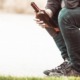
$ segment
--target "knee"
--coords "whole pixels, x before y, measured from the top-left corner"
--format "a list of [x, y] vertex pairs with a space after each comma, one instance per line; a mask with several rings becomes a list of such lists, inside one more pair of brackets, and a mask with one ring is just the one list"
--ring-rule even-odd
[[59, 14], [58, 19], [59, 26], [61, 26], [62, 24], [66, 25], [64, 24], [69, 24], [71, 18], [71, 14], [70, 13], [72, 12], [68, 11], [70, 10], [65, 8], [61, 10]]

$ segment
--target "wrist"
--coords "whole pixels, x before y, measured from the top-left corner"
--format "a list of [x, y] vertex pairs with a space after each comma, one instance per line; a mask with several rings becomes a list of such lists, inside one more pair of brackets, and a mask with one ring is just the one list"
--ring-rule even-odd
[[50, 16], [48, 17], [52, 17], [53, 15], [53, 14], [52, 10], [48, 9], [45, 9], [46, 13]]

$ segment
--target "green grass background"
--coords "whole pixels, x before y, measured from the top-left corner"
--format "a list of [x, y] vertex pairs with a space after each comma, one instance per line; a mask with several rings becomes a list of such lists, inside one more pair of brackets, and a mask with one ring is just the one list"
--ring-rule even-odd
[[18, 77], [6, 76], [0, 76], [0, 80], [80, 80], [80, 77], [41, 77], [43, 78], [37, 77]]

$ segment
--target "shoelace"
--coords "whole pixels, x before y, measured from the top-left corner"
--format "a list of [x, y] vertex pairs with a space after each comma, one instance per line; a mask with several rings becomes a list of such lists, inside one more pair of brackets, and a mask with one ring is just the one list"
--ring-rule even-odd
[[69, 61], [67, 61], [63, 62], [60, 66], [58, 66], [54, 69], [52, 69], [52, 73], [53, 72], [63, 73], [63, 71], [65, 68], [69, 63]]

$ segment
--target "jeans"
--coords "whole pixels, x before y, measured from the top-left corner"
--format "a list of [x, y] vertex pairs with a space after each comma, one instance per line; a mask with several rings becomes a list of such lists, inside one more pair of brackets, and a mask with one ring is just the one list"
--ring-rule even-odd
[[[65, 60], [67, 58], [68, 60], [68, 56], [66, 46], [63, 38], [61, 32], [58, 33], [54, 35], [54, 33], [52, 29], [50, 28], [46, 28], [47, 32], [51, 35], [55, 42], [57, 46], [61, 53], [62, 58]], [[55, 54], [56, 54], [56, 53], [55, 52]]]
[[69, 57], [71, 63], [74, 69], [75, 69], [80, 72], [80, 29], [79, 31], [80, 25], [80, 7], [76, 7], [78, 8], [72, 9], [63, 8], [60, 12], [58, 18], [59, 27], [64, 40], [66, 47], [67, 53]]

